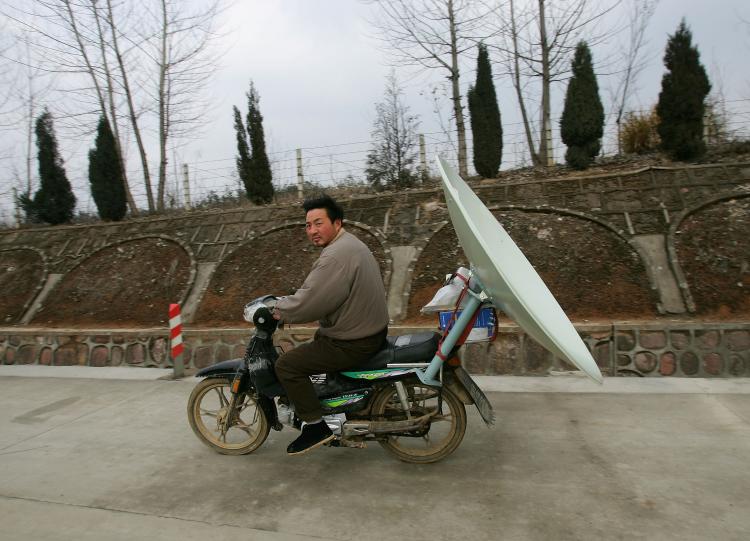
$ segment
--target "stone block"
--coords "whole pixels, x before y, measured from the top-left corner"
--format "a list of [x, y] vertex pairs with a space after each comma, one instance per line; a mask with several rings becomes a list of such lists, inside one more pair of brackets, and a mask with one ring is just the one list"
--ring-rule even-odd
[[670, 376], [674, 374], [676, 370], [676, 358], [674, 353], [670, 352], [665, 352], [660, 355], [659, 369], [659, 373], [663, 376]]
[[99, 344], [108, 344], [110, 341], [110, 336], [106, 335], [97, 335], [92, 338], [92, 342]]
[[721, 375], [722, 369], [722, 359], [721, 355], [715, 352], [703, 354], [703, 367], [705, 372], [711, 375], [716, 376]]
[[721, 338], [719, 331], [715, 330], [709, 330], [707, 331], [702, 331], [696, 332], [696, 344], [699, 349], [708, 350], [715, 349], [719, 346]]
[[88, 346], [84, 344], [74, 342], [70, 342], [57, 348], [53, 356], [54, 357], [53, 362], [55, 366], [86, 366], [88, 359]]
[[216, 348], [215, 358], [215, 362], [225, 361], [231, 359], [231, 351], [229, 346], [222, 344]]
[[680, 365], [682, 372], [686, 375], [691, 376], [697, 374], [699, 369], [699, 359], [692, 351], [688, 351], [683, 353], [680, 359]]
[[51, 365], [53, 358], [53, 353], [51, 347], [46, 347], [41, 350], [39, 357], [39, 364], [47, 366]]
[[232, 358], [243, 358], [246, 350], [246, 346], [243, 344], [238, 344], [232, 347]]
[[109, 351], [107, 347], [102, 345], [98, 345], [100, 346], [95, 346], [92, 350], [90, 360], [90, 366], [100, 367], [109, 366]]
[[162, 364], [169, 359], [169, 352], [167, 339], [163, 337], [155, 337], [151, 338], [149, 346], [150, 358], [155, 364]]
[[746, 363], [742, 356], [736, 353], [734, 353], [729, 356], [728, 363], [728, 372], [733, 376], [743, 376], [745, 373], [745, 367]]
[[630, 365], [632, 361], [630, 356], [625, 354], [618, 354], [617, 357], [617, 365], [620, 367], [625, 367]]
[[645, 373], [649, 373], [653, 371], [656, 367], [657, 363], [657, 357], [653, 353], [646, 351], [641, 351], [635, 354], [634, 361], [636, 367], [640, 372]]
[[683, 350], [687, 349], [690, 345], [690, 333], [687, 331], [671, 331], [669, 334], [672, 347], [677, 350]]
[[213, 364], [213, 348], [209, 346], [203, 346], [196, 348], [193, 363], [196, 368], [204, 368]]
[[12, 346], [17, 346], [21, 344], [21, 337], [17, 335], [10, 335], [8, 339], [8, 343]]
[[601, 368], [609, 368], [610, 366], [611, 347], [609, 342], [603, 342], [605, 343], [600, 343], [594, 346], [593, 352], [593, 356], [597, 364]]
[[491, 344], [489, 351], [489, 373], [494, 375], [517, 374], [523, 373], [523, 363], [519, 357], [520, 345], [520, 337], [515, 334], [501, 334], [496, 341]]
[[125, 357], [125, 361], [127, 364], [136, 365], [145, 363], [146, 354], [145, 347], [140, 343], [134, 343], [127, 346]]
[[552, 354], [527, 335], [523, 337], [523, 359], [527, 373], [534, 374], [546, 374], [552, 366], [553, 360]]
[[35, 345], [24, 345], [19, 348], [16, 360], [17, 364], [35, 364], [37, 360], [37, 356], [39, 351], [39, 347]]
[[3, 363], [7, 365], [11, 365], [15, 364], [16, 352], [15, 348], [11, 347], [6, 347], [3, 358]]
[[634, 334], [632, 331], [619, 331], [616, 336], [617, 350], [620, 351], [629, 351], [633, 349], [636, 344]]
[[639, 333], [640, 347], [651, 350], [664, 348], [666, 345], [666, 334], [661, 331], [643, 331]]
[[112, 337], [112, 342], [115, 344], [122, 344], [125, 342], [125, 338], [123, 336], [119, 335], [115, 335], [113, 336]]
[[124, 351], [122, 347], [118, 346], [113, 346], [110, 351], [110, 362], [111, 366], [119, 366], [122, 364], [124, 356]]
[[746, 330], [737, 330], [733, 331], [729, 331], [725, 333], [727, 346], [729, 350], [736, 351], [742, 351], [750, 349], [750, 331]]
[[462, 363], [467, 372], [474, 374], [487, 374], [487, 347], [483, 344], [476, 344], [466, 344], [462, 353]]

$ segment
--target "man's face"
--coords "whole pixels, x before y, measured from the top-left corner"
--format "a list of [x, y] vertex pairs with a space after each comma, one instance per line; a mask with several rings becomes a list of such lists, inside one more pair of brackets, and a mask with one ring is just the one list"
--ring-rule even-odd
[[306, 233], [311, 243], [317, 247], [325, 247], [336, 237], [342, 226], [341, 220], [337, 219], [332, 223], [325, 209], [312, 209], [306, 213]]

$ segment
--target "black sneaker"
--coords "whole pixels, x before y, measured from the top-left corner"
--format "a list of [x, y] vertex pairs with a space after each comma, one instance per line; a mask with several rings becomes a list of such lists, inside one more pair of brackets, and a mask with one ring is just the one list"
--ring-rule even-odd
[[287, 453], [291, 455], [303, 454], [333, 440], [335, 436], [324, 420], [320, 422], [312, 424], [304, 424], [301, 435], [290, 444], [287, 448]]

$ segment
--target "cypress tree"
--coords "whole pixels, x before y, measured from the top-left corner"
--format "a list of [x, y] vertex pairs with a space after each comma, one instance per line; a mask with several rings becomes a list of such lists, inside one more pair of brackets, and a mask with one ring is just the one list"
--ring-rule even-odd
[[40, 186], [29, 206], [29, 213], [32, 217], [54, 225], [68, 222], [72, 219], [75, 206], [76, 199], [66, 175], [62, 158], [60, 157], [51, 115], [47, 109], [36, 120], [35, 130], [37, 142]]
[[119, 221], [125, 216], [127, 208], [123, 171], [119, 157], [113, 132], [106, 117], [102, 115], [99, 120], [94, 148], [89, 151], [89, 179], [92, 195], [100, 216], [103, 220], [114, 221]]
[[692, 46], [692, 35], [683, 19], [674, 35], [669, 37], [664, 59], [667, 70], [662, 79], [662, 86], [657, 107], [657, 113], [660, 119], [658, 130], [662, 143], [662, 148], [674, 159], [685, 160], [701, 156], [705, 151], [705, 144], [702, 138], [703, 132], [704, 101], [711, 88], [710, 82], [700, 61], [700, 55], [696, 47]]
[[501, 117], [492, 76], [491, 66], [486, 46], [480, 43], [478, 47], [477, 74], [475, 85], [468, 90], [468, 101], [473, 140], [473, 162], [476, 170], [483, 178], [494, 178], [497, 174], [502, 160], [502, 132]]
[[239, 109], [235, 106], [233, 107], [234, 115], [234, 125], [236, 134], [238, 155], [236, 159], [237, 172], [244, 185], [247, 197], [251, 200], [252, 188], [250, 180], [250, 166], [251, 160], [248, 142], [248, 136]]
[[266, 151], [263, 124], [263, 117], [259, 108], [259, 96], [252, 82], [248, 94], [247, 92], [248, 102], [247, 127], [251, 151], [248, 175], [250, 188], [247, 196], [256, 204], [262, 204], [272, 202], [274, 191], [270, 166]]
[[597, 80], [593, 69], [591, 53], [586, 43], [582, 40], [577, 46], [572, 65], [572, 76], [567, 87], [564, 108], [560, 123], [562, 140], [568, 146], [565, 157], [567, 164], [577, 169], [586, 169], [600, 151], [604, 122], [604, 110], [599, 96]]

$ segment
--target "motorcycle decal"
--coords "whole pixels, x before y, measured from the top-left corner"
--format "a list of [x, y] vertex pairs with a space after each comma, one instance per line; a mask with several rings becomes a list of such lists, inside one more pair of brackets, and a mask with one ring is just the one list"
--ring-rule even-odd
[[367, 395], [364, 394], [352, 394], [348, 395], [344, 395], [336, 398], [322, 400], [321, 403], [325, 406], [331, 408], [335, 408], [354, 403], [362, 399]]
[[342, 372], [346, 377], [360, 379], [372, 380], [377, 379], [392, 377], [408, 374], [414, 372], [414, 369], [383, 369], [379, 370], [362, 371], [346, 372]]

